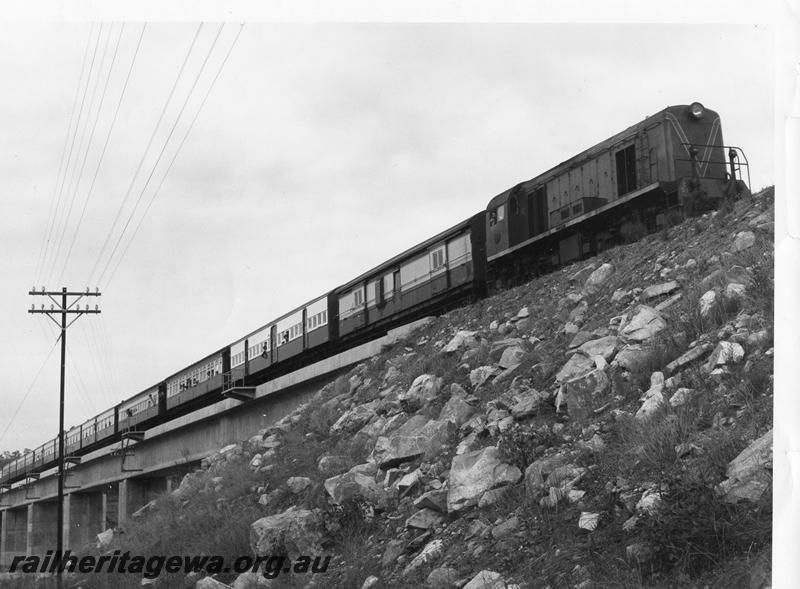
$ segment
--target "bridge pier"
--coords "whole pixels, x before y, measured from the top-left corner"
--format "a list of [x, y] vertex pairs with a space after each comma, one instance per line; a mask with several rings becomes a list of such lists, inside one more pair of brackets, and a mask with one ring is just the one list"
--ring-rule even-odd
[[27, 553], [27, 538], [28, 534], [27, 527], [28, 511], [26, 507], [4, 510], [2, 516], [2, 534], [0, 537], [2, 544], [0, 547], [0, 562], [5, 566], [9, 565], [14, 555], [22, 555]]
[[66, 496], [65, 500], [64, 543], [65, 547], [75, 551], [95, 543], [96, 535], [103, 531], [105, 515], [103, 508], [103, 493], [99, 491], [72, 493]]
[[132, 477], [119, 481], [118, 486], [119, 491], [118, 506], [118, 526], [124, 526], [135, 512], [160, 495], [166, 492], [168, 487], [168, 477]]
[[55, 551], [57, 542], [57, 501], [50, 500], [28, 504], [27, 531], [27, 538], [26, 553], [32, 555], [44, 555], [48, 549]]

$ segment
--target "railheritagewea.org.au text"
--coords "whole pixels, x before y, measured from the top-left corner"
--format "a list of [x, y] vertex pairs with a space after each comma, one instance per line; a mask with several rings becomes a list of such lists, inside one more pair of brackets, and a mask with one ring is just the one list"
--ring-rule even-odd
[[132, 555], [127, 551], [116, 550], [111, 554], [99, 556], [87, 555], [80, 557], [67, 550], [60, 557], [49, 550], [44, 556], [24, 555], [14, 556], [8, 572], [35, 573], [54, 573], [59, 572], [141, 574], [147, 578], [156, 578], [163, 573], [179, 573], [202, 572], [209, 574], [259, 572], [266, 578], [274, 578], [283, 573], [287, 574], [322, 573], [326, 572], [332, 556], [300, 556], [294, 559], [283, 556], [240, 556], [231, 563], [221, 556], [159, 555], [152, 556]]

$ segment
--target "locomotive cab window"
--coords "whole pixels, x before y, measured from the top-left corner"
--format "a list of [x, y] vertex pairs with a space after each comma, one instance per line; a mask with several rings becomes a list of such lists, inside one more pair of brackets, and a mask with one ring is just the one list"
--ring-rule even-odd
[[635, 146], [631, 145], [616, 152], [616, 171], [617, 177], [618, 197], [635, 190], [637, 186]]
[[497, 208], [497, 221], [503, 221], [505, 217], [505, 205], [500, 204]]

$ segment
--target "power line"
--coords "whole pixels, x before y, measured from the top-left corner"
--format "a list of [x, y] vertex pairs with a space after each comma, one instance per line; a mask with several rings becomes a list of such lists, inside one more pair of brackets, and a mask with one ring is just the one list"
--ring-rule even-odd
[[[59, 193], [54, 230], [56, 235], [60, 234], [58, 219], [58, 210], [64, 191], [64, 184], [66, 180], [67, 172], [70, 168], [70, 164], [72, 160], [72, 154], [83, 114], [83, 110], [96, 57], [102, 33], [103, 24], [101, 22], [90, 66], [89, 72], [87, 75], [79, 109], [78, 117], [75, 130], [68, 154], [64, 177], [62, 179], [61, 188]], [[58, 251], [59, 247], [56, 247], [56, 251], [53, 255], [53, 267], [58, 256]], [[52, 268], [48, 274], [52, 273]]]
[[[98, 173], [104, 157], [125, 92], [127, 85], [127, 79], [126, 79], [108, 133], [95, 169], [95, 173], [82, 208], [80, 216], [76, 225], [70, 245], [67, 252], [61, 272], [56, 283], [61, 283], [64, 274], [67, 268], [72, 251], [89, 203]], [[90, 145], [94, 135], [97, 124], [100, 118], [100, 114], [105, 97], [112, 75], [125, 26], [122, 22], [117, 39], [100, 102], [99, 106], [89, 141]], [[83, 165], [85, 165], [87, 159], [85, 156]], [[83, 166], [81, 167], [81, 177], [83, 172]], [[76, 194], [79, 189], [76, 185]], [[88, 145], [86, 155], [88, 156]], [[129, 73], [132, 69], [133, 61]], [[135, 61], [136, 53], [133, 59]]]
[[38, 283], [40, 271], [43, 271], [43, 266], [49, 244], [50, 237], [55, 221], [55, 215], [57, 199], [56, 198], [59, 193], [58, 187], [62, 172], [66, 175], [64, 164], [72, 128], [72, 124], [77, 110], [78, 100], [80, 93], [81, 82], [85, 68], [89, 58], [89, 52], [94, 24], [92, 24], [87, 40], [84, 53], [84, 57], [73, 102], [72, 110], [59, 166], [59, 171], [55, 182], [48, 215], [47, 229], [46, 230], [37, 264], [34, 278]]
[[[57, 254], [54, 258], [51, 273], [56, 271], [58, 263], [58, 255], [62, 250], [64, 239], [67, 233], [73, 209], [83, 176], [86, 164], [88, 160], [97, 125], [100, 119], [102, 108], [111, 74], [109, 69], [107, 80], [96, 111], [93, 116], [95, 101], [102, 78], [113, 27], [113, 24], [108, 31], [98, 65], [80, 140], [78, 146], [78, 157], [73, 168], [67, 193], [71, 195], [57, 243]], [[91, 130], [85, 144], [85, 149], [82, 150], [86, 136], [91, 125]], [[57, 282], [61, 283], [61, 276]], [[89, 122], [93, 118], [93, 123]]]
[[131, 182], [121, 203], [92, 269], [89, 278], [88, 283], [98, 283], [92, 279], [100, 263], [121, 215], [133, 189], [133, 187], [156, 135], [179, 82], [182, 76], [183, 72], [196, 43], [198, 37], [204, 24], [200, 23], [175, 80], [145, 149], [132, 178]]
[[[225, 66], [232, 51], [240, 35], [244, 25], [242, 24], [225, 56], [210, 85], [185, 133], [165, 171], [156, 189], [151, 197], [130, 238], [127, 242], [109, 278], [105, 288], [107, 288], [125, 256], [138, 231], [147, 215], [157, 195], [158, 195], [182, 148], [201, 112], [216, 82]], [[213, 44], [203, 65], [204, 68], [214, 46]], [[215, 39], [215, 44], [222, 29], [222, 28], [221, 26]], [[144, 193], [144, 188], [139, 196], [140, 201]], [[202, 69], [195, 81], [195, 85], [199, 79]], [[183, 106], [184, 109], [189, 99], [187, 95], [187, 99]], [[183, 113], [183, 107], [180, 112]], [[158, 156], [160, 161], [161, 155]], [[154, 165], [153, 171], [156, 170]], [[164, 151], [162, 148], [162, 156]], [[178, 121], [176, 119], [176, 126]], [[173, 132], [175, 127], [173, 125]], [[166, 148], [166, 142], [164, 147]]]
[[13, 424], [18, 414], [29, 395], [35, 385], [45, 366], [49, 360], [56, 346], [60, 342], [60, 335], [54, 342], [45, 359], [35, 375], [33, 380], [27, 389], [11, 417], [10, 421], [0, 436], [0, 444], [3, 441], [7, 433]]

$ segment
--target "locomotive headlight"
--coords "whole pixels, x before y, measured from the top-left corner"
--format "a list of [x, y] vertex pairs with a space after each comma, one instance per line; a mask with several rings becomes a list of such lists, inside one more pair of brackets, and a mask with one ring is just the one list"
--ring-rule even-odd
[[699, 119], [703, 116], [705, 111], [704, 107], [701, 103], [697, 102], [693, 102], [690, 106], [690, 112], [691, 116], [695, 119]]

